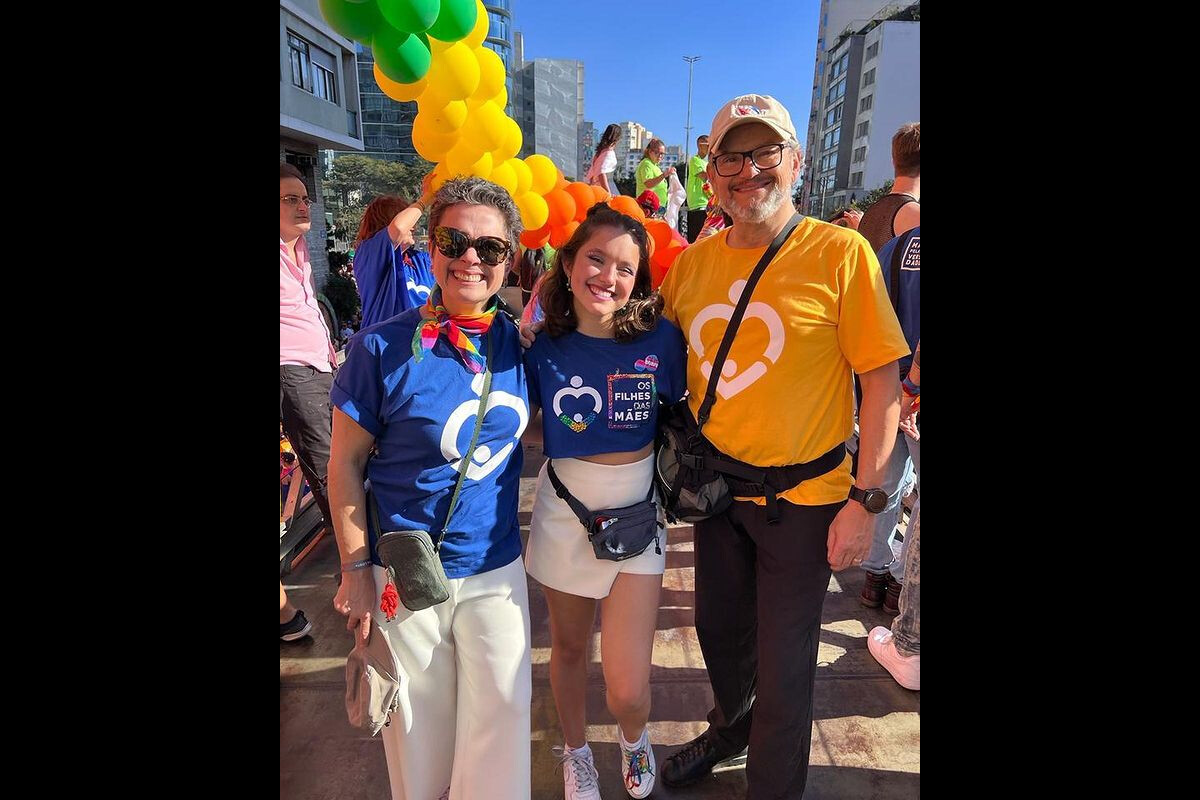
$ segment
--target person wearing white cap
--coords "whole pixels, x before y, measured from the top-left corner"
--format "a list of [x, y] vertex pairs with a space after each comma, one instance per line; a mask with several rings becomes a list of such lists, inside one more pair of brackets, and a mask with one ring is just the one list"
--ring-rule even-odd
[[[735, 97], [716, 114], [710, 132], [709, 181], [734, 225], [696, 243], [679, 256], [663, 283], [664, 315], [689, 337], [687, 379], [692, 415], [698, 414], [726, 327], [753, 272], [771, 244], [781, 242], [759, 279], [717, 378], [716, 394], [701, 434], [724, 456], [764, 472], [760, 484], [726, 476], [735, 499], [727, 510], [695, 524], [695, 625], [715, 698], [706, 732], [663, 761], [661, 778], [669, 786], [686, 785], [709, 773], [714, 765], [750, 746], [746, 769], [749, 798], [800, 799], [805, 789], [811, 740], [813, 690], [823, 602], [831, 572], [859, 564], [869, 553], [873, 516], [888, 499], [876, 486], [896, 438], [900, 406], [897, 360], [910, 352], [881, 279], [879, 262], [865, 239], [855, 231], [795, 214], [790, 199], [803, 159], [788, 110], [770, 96], [752, 94]], [[843, 444], [853, 431], [852, 372], [861, 377], [860, 458], [856, 482]]]

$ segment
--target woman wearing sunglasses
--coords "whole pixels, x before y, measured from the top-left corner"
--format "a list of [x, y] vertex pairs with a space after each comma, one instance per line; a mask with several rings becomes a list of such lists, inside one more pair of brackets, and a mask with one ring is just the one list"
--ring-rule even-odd
[[[335, 407], [330, 475], [334, 522], [342, 563], [342, 581], [333, 603], [359, 637], [386, 636], [399, 670], [399, 704], [382, 733], [394, 799], [421, 800], [495, 797], [506, 800], [530, 797], [530, 622], [517, 515], [518, 486], [522, 464], [521, 436], [530, 417], [516, 325], [497, 311], [495, 296], [511, 266], [521, 228], [518, 210], [506, 190], [477, 177], [448, 180], [435, 194], [430, 213], [430, 252], [436, 285], [426, 302], [359, 333], [353, 340], [330, 394]], [[377, 503], [380, 531], [428, 530], [434, 540], [445, 530], [438, 554], [447, 579], [449, 598], [417, 612], [390, 601], [388, 578], [379, 559], [375, 526], [368, 532], [368, 502]], [[477, 435], [476, 422], [483, 394], [488, 398]], [[382, 600], [395, 615], [390, 620], [379, 612]], [[371, 498], [364, 493], [363, 473], [370, 479]]]
[[604, 205], [596, 205], [561, 251], [538, 291], [548, 333], [538, 336], [524, 357], [533, 406], [541, 406], [545, 453], [550, 459], [539, 474], [526, 559], [528, 572], [544, 586], [551, 626], [550, 682], [565, 739], [562, 755], [566, 800], [598, 800], [597, 772], [586, 737], [585, 702], [588, 658], [597, 602], [601, 605], [601, 651], [608, 709], [617, 720], [622, 753], [621, 770], [627, 792], [634, 798], [644, 798], [653, 790], [656, 768], [647, 729], [650, 707], [650, 666], [665, 559], [665, 531], [656, 530], [654, 540], [635, 556], [632, 548], [620, 561], [599, 558], [579, 517], [554, 485], [555, 479], [590, 512], [643, 503], [651, 493], [658, 397], [675, 403], [685, 392], [685, 346], [681, 331], [660, 316], [664, 301], [651, 287], [647, 232], [641, 223]]
[[355, 241], [354, 275], [362, 303], [362, 328], [381, 322], [401, 312], [424, 304], [434, 284], [430, 256], [414, 248], [411, 230], [423, 211], [421, 203], [410, 204], [400, 196], [385, 195], [375, 198], [365, 209]]

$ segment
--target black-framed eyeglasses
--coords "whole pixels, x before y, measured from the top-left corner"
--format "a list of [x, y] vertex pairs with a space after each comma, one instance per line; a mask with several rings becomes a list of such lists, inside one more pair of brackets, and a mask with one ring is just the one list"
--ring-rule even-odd
[[787, 143], [777, 143], [758, 147], [751, 151], [731, 152], [722, 153], [711, 157], [711, 161], [714, 165], [719, 176], [730, 177], [740, 173], [748, 157], [761, 172], [778, 166], [782, 162], [784, 149], [789, 149], [791, 145]]
[[304, 203], [306, 207], [311, 207], [315, 202], [309, 197], [304, 197], [302, 198], [296, 195], [287, 195], [280, 198], [283, 203], [293, 207], [297, 206], [300, 202]]
[[440, 253], [448, 258], [459, 258], [470, 248], [474, 248], [481, 262], [490, 266], [495, 266], [509, 258], [512, 252], [512, 246], [507, 240], [491, 236], [483, 236], [472, 239], [465, 232], [446, 226], [439, 226], [434, 229], [432, 241]]

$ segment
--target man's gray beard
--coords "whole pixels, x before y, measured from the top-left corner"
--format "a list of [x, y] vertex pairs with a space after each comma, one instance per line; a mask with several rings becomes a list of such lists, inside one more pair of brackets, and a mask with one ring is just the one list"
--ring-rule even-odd
[[750, 201], [746, 206], [742, 206], [740, 202], [732, 198], [725, 207], [736, 224], [739, 221], [755, 224], [763, 222], [775, 214], [786, 199], [786, 194], [780, 187], [778, 183], [772, 183], [768, 195], [760, 202]]

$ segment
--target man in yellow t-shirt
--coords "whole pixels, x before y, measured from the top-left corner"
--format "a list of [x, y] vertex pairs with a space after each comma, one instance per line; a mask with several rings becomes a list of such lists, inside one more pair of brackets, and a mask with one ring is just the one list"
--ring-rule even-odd
[[[696, 628], [715, 697], [707, 731], [664, 762], [661, 776], [668, 786], [687, 784], [709, 772], [716, 763], [750, 746], [746, 772], [750, 797], [801, 797], [806, 783], [812, 719], [812, 698], [823, 601], [831, 572], [860, 564], [868, 552], [879, 498], [878, 479], [896, 438], [900, 406], [897, 360], [909, 351], [883, 284], [879, 264], [867, 241], [854, 231], [804, 217], [784, 243], [756, 287], [723, 369], [704, 436], [724, 454], [762, 468], [792, 465], [827, 457], [837, 463], [838, 449], [853, 432], [853, 372], [860, 374], [863, 396], [859, 411], [861, 452], [856, 485], [852, 488], [849, 454], [827, 473], [780, 490], [777, 510], [760, 497], [739, 497], [726, 512], [695, 524]], [[734, 225], [690, 247], [678, 257], [660, 289], [666, 301], [665, 315], [687, 336], [689, 405], [695, 415], [706, 392], [711, 364], [747, 279], [767, 247], [793, 217], [790, 195], [803, 161], [788, 110], [771, 97], [751, 94], [733, 99], [716, 114], [710, 133], [709, 180]]]

